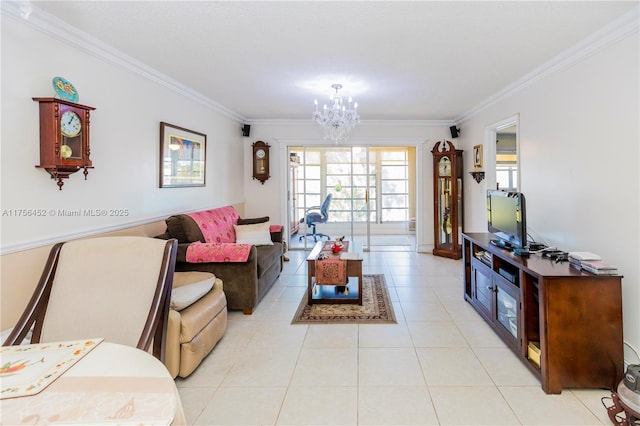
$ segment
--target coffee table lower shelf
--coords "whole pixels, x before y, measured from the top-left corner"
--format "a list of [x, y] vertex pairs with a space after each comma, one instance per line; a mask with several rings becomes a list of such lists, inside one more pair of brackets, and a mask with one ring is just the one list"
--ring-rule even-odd
[[[316, 286], [315, 279], [312, 276], [311, 287], [309, 290], [309, 296], [308, 304], [362, 304], [362, 289], [361, 278], [355, 277], [351, 277], [346, 286], [330, 285], [320, 284]], [[345, 289], [347, 289], [347, 294], [345, 294]]]

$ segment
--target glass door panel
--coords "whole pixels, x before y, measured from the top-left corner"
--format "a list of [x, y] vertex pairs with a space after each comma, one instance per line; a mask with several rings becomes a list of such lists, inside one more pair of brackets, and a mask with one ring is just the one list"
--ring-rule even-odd
[[491, 274], [479, 267], [474, 269], [473, 281], [475, 298], [479, 303], [479, 307], [488, 318], [492, 317], [491, 316], [493, 301], [493, 291]]
[[517, 300], [506, 292], [503, 288], [499, 287], [497, 289], [497, 301], [496, 310], [498, 322], [503, 325], [506, 330], [516, 339], [518, 335], [517, 312]]
[[395, 246], [401, 238], [406, 241], [411, 217], [411, 195], [416, 184], [409, 179], [410, 169], [411, 147], [341, 147], [301, 146], [289, 148], [288, 210], [291, 233], [289, 248], [311, 249], [315, 243], [315, 238], [305, 236], [308, 230], [304, 218], [309, 208], [321, 205], [328, 194], [332, 195], [328, 222], [317, 225], [318, 233], [321, 226], [324, 233], [334, 238], [344, 236], [358, 242], [358, 246], [365, 250], [372, 246], [388, 245], [391, 238]]
[[496, 293], [496, 298], [494, 315], [494, 321], [498, 326], [497, 330], [504, 338], [509, 340], [514, 347], [520, 350], [522, 344], [519, 320], [520, 312], [520, 289], [501, 277], [495, 275], [493, 279]]

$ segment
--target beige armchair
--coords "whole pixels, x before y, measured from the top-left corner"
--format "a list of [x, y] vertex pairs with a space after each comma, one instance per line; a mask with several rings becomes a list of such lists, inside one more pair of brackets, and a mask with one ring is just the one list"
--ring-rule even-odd
[[153, 343], [153, 355], [164, 362], [166, 331], [177, 247], [177, 240], [165, 241], [151, 238], [137, 237], [105, 237], [58, 243], [52, 248], [39, 282], [23, 314], [3, 345], [15, 345], [21, 343], [32, 329], [31, 343], [49, 342], [101, 337], [107, 341], [135, 347], [148, 351]]
[[167, 330], [167, 337], [165, 365], [173, 377], [179, 376], [184, 378], [190, 375], [210, 352], [224, 335], [227, 325], [227, 301], [223, 288], [223, 282], [212, 274], [206, 272], [190, 271], [188, 272], [176, 272], [174, 276], [174, 286]]

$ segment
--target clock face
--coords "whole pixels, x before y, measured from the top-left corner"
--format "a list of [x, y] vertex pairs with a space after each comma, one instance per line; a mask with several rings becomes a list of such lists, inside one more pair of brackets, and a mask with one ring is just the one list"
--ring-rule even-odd
[[261, 159], [265, 157], [266, 154], [264, 150], [262, 149], [258, 149], [256, 152], [256, 154], [257, 158]]
[[439, 162], [438, 170], [440, 175], [443, 176], [451, 176], [451, 163], [448, 157], [443, 157]]
[[73, 111], [66, 111], [62, 116], [60, 125], [61, 133], [65, 136], [69, 137], [73, 137], [79, 134], [81, 130], [82, 125], [81, 120], [79, 115]]
[[71, 156], [73, 152], [72, 148], [68, 145], [64, 144], [66, 145], [62, 145], [60, 149], [60, 153], [61, 157], [66, 159], [67, 158], [71, 157]]

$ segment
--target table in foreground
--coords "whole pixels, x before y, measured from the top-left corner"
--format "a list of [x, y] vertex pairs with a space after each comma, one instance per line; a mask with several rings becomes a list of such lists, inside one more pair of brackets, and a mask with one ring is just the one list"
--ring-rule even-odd
[[112, 423], [116, 424], [185, 425], [185, 418], [175, 383], [164, 365], [150, 354], [136, 348], [103, 341], [38, 394], [0, 400], [3, 424], [25, 424], [40, 425], [58, 423], [97, 424]]
[[[308, 304], [357, 304], [362, 305], [362, 258], [358, 253], [348, 252], [349, 243], [344, 241], [345, 249], [341, 252], [337, 254], [333, 254], [330, 250], [323, 250], [324, 246], [329, 246], [335, 242], [329, 241], [325, 243], [321, 241], [316, 243], [313, 249], [307, 258], [308, 274]], [[349, 295], [335, 291], [331, 295], [326, 288], [334, 289], [338, 287], [345, 287], [337, 285], [317, 283], [315, 280], [315, 263], [320, 253], [325, 253], [332, 257], [339, 258], [347, 262], [347, 277], [356, 277], [358, 281], [357, 290], [353, 288]], [[318, 293], [314, 295], [314, 285], [319, 288]]]

